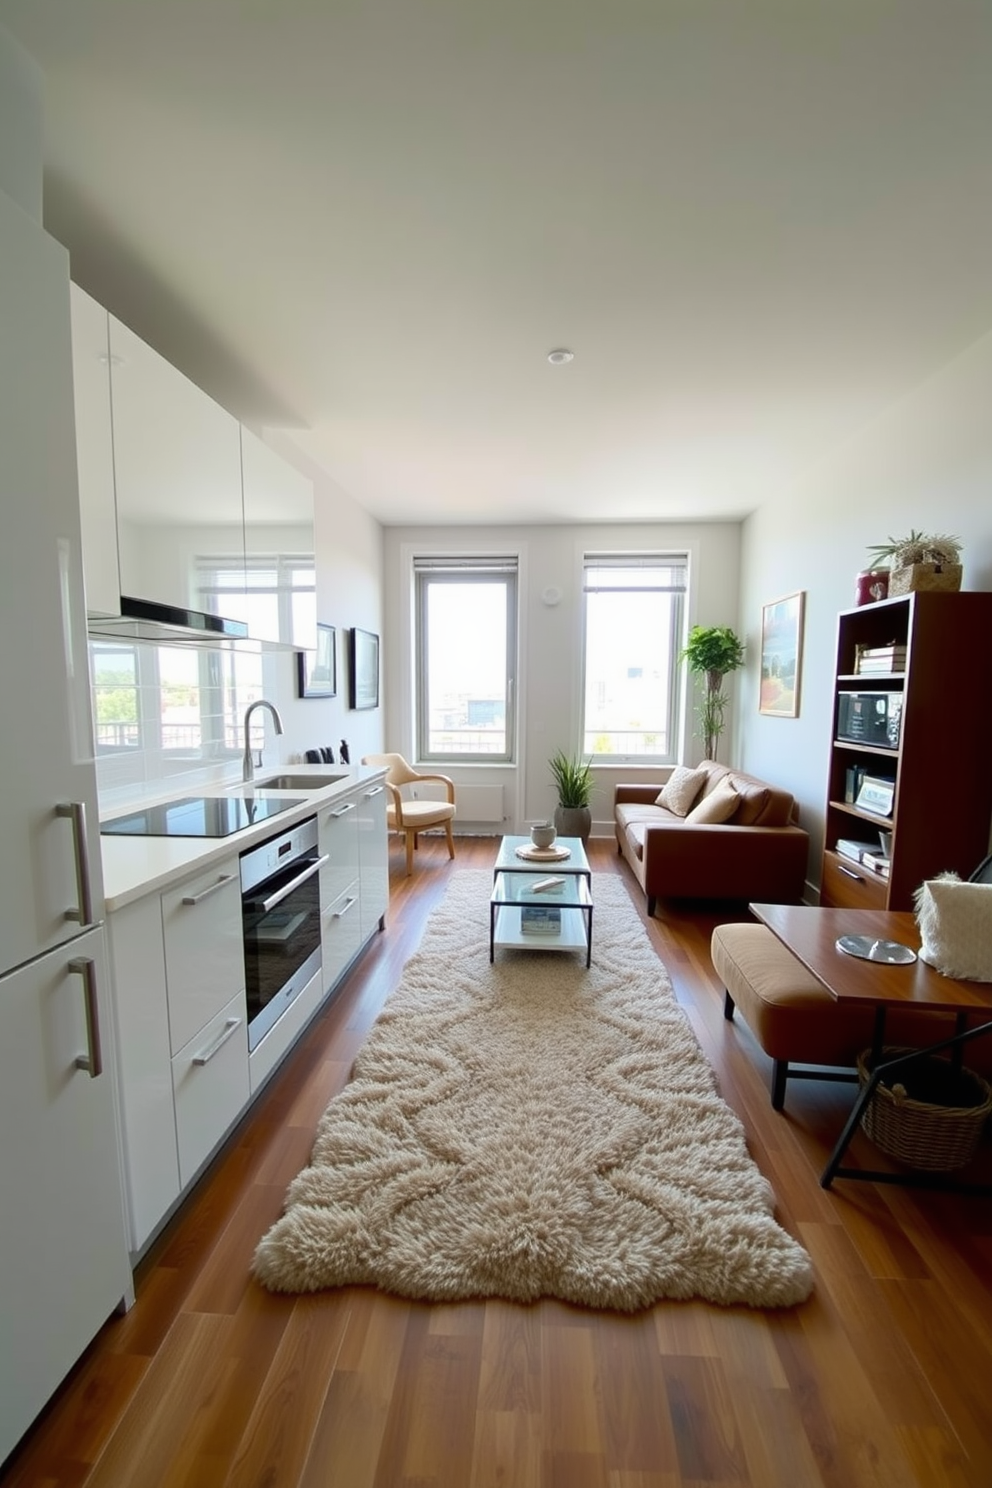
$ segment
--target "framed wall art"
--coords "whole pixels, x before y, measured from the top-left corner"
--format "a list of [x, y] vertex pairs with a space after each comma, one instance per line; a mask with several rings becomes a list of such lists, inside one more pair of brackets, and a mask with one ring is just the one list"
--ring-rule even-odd
[[762, 606], [761, 640], [760, 713], [772, 716], [795, 718], [799, 716], [805, 591], [799, 591]]
[[379, 703], [379, 636], [358, 628], [352, 628], [349, 633], [349, 706], [353, 709], [375, 709]]
[[317, 633], [317, 650], [297, 651], [297, 661], [298, 693], [301, 698], [329, 698], [337, 695], [336, 628], [318, 622], [316, 627]]

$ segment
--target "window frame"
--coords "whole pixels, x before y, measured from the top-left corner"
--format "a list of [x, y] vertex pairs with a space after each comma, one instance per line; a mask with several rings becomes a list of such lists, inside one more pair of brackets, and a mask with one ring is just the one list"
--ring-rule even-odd
[[[416, 759], [421, 762], [435, 764], [515, 764], [517, 753], [517, 659], [519, 628], [519, 561], [516, 555], [484, 556], [422, 556], [413, 558], [414, 637], [413, 642]], [[431, 585], [490, 583], [500, 579], [506, 586], [506, 650], [504, 664], [505, 700], [504, 734], [505, 748], [501, 752], [441, 751], [430, 749], [429, 680], [426, 658], [429, 641], [428, 606]]]
[[[621, 767], [643, 765], [653, 767], [678, 764], [681, 754], [681, 741], [684, 724], [684, 692], [677, 658], [686, 637], [690, 559], [688, 549], [675, 550], [584, 551], [582, 555], [581, 575], [581, 672], [579, 683], [579, 748], [583, 756], [591, 756], [594, 766]], [[587, 735], [592, 731], [587, 726], [589, 615], [588, 597], [591, 591], [625, 593], [667, 591], [657, 584], [613, 586], [590, 586], [589, 573], [596, 570], [640, 569], [651, 574], [661, 569], [681, 572], [683, 584], [667, 586], [672, 606], [672, 654], [668, 680], [668, 750], [664, 753], [599, 753], [585, 748]]]

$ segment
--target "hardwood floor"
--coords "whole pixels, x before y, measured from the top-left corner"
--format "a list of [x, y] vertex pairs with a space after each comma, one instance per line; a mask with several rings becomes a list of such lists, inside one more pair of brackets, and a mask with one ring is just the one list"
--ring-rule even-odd
[[776, 1193], [780, 1221], [807, 1246], [816, 1266], [815, 1295], [797, 1310], [764, 1312], [665, 1302], [635, 1316], [594, 1313], [549, 1300], [528, 1308], [495, 1301], [439, 1306], [412, 1304], [361, 1288], [300, 1298], [271, 1296], [250, 1281], [247, 1268], [258, 1237], [280, 1212], [286, 1186], [308, 1157], [314, 1126], [329, 1098], [345, 1084], [354, 1054], [391, 990], [452, 870], [492, 864], [494, 839], [461, 839], [452, 865], [442, 840], [423, 839], [412, 879], [403, 878], [402, 844], [395, 842], [389, 924], [304, 1038], [138, 1269], [136, 1305], [127, 1316], [111, 1320], [0, 1475], [5, 1488], [453, 1488], [894, 1488], [989, 1488], [992, 1476], [992, 1201], [840, 1181], [826, 1193], [817, 1180], [851, 1099], [851, 1086], [790, 1083], [784, 1115], [769, 1106], [769, 1064], [740, 1020], [727, 1024], [708, 955], [709, 931], [722, 919], [745, 917], [741, 908], [662, 909], [662, 917], [647, 922], [642, 898], [609, 842], [590, 844], [595, 873], [622, 873], [727, 1099], [745, 1124], [752, 1152]]

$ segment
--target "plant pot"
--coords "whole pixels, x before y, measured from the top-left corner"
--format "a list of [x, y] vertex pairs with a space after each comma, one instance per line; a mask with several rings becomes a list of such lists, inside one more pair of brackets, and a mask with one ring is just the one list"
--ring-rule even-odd
[[588, 842], [592, 822], [590, 807], [569, 807], [557, 806], [554, 816], [554, 824], [559, 837], [579, 837], [584, 845]]
[[889, 596], [900, 595], [916, 591], [960, 591], [963, 571], [961, 564], [916, 563], [891, 570], [889, 584]]
[[534, 846], [540, 849], [545, 849], [552, 846], [556, 837], [556, 828], [550, 823], [538, 823], [531, 827], [531, 839]]

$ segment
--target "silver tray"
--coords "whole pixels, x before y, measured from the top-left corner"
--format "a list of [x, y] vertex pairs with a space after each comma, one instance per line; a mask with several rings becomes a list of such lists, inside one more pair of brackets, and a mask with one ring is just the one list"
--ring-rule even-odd
[[889, 940], [877, 939], [867, 935], [846, 935], [839, 938], [836, 942], [837, 949], [849, 955], [884, 964], [909, 964], [917, 960], [917, 953], [908, 946]]

